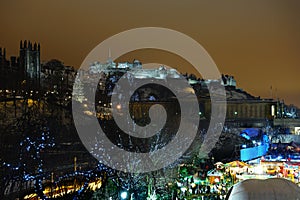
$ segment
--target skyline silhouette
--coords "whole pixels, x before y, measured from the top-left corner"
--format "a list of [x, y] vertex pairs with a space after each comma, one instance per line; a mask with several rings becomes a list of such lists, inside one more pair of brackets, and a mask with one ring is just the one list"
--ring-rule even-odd
[[[249, 2], [221, 1], [216, 2], [202, 1], [191, 1], [187, 2], [168, 0], [162, 2], [156, 1], [144, 1], [132, 0], [128, 2], [118, 1], [93, 1], [83, 2], [78, 0], [58, 2], [42, 2], [36, 0], [24, 1], [7, 1], [1, 3], [0, 14], [1, 26], [0, 37], [0, 47], [6, 48], [7, 59], [11, 56], [18, 56], [18, 45], [20, 40], [29, 40], [41, 42], [41, 61], [47, 61], [54, 58], [61, 60], [66, 64], [78, 68], [87, 54], [97, 45], [105, 39], [118, 33], [129, 29], [148, 26], [170, 28], [181, 32], [193, 38], [203, 46], [215, 61], [221, 73], [233, 75], [236, 79], [239, 87], [252, 94], [264, 98], [275, 98], [284, 99], [287, 104], [293, 104], [300, 107], [300, 87], [298, 75], [300, 71], [299, 65], [300, 61], [298, 54], [300, 47], [300, 26], [299, 21], [300, 13], [296, 11], [300, 3], [296, 1], [283, 2], [278, 0], [261, 2], [257, 0]], [[175, 68], [182, 72], [194, 73], [193, 68], [183, 59], [171, 53], [158, 50], [147, 49], [131, 52], [118, 59], [120, 61], [131, 61], [135, 58], [143, 63], [152, 62], [159, 62]]]

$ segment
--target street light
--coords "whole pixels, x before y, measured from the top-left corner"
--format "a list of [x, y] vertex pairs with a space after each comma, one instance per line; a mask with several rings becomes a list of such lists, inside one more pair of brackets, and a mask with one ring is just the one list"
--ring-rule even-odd
[[238, 112], [236, 110], [234, 113], [234, 119], [235, 117], [234, 121], [235, 119], [235, 124], [238, 125], [237, 122], [237, 118]]
[[126, 191], [122, 191], [120, 194], [122, 200], [123, 200], [127, 199], [128, 195], [128, 192]]
[[121, 110], [122, 107], [121, 104], [117, 104], [116, 106], [117, 110]]

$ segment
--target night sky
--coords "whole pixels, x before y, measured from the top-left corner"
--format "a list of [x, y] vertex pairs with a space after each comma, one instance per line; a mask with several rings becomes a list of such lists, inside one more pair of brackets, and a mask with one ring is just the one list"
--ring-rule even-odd
[[[188, 35], [200, 43], [212, 57], [222, 73], [233, 75], [236, 79], [239, 87], [254, 95], [267, 98], [271, 97], [270, 87], [273, 87], [273, 97], [284, 99], [287, 104], [295, 104], [300, 108], [300, 11], [300, 1], [294, 0], [287, 1], [275, 0], [224, 1], [178, 0], [111, 0], [107, 1], [97, 0], [54, 0], [50, 1], [30, 0], [23, 1], [12, 0], [2, 1], [0, 5], [0, 47], [5, 47], [8, 56], [18, 55], [19, 41], [27, 39], [41, 43], [42, 53], [42, 60], [46, 61], [55, 58], [61, 60], [66, 64], [78, 68], [85, 57], [94, 47], [107, 38], [122, 31], [133, 28], [149, 26], [170, 28]], [[192, 67], [184, 60], [173, 54], [156, 50], [140, 50], [122, 56], [119, 60], [126, 61], [131, 61], [136, 58], [143, 62], [159, 62], [175, 68], [182, 72], [193, 72]]]

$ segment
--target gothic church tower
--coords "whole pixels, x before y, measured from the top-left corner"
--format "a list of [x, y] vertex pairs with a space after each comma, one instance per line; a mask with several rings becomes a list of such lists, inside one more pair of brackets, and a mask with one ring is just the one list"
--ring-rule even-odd
[[40, 56], [40, 44], [34, 43], [33, 45], [29, 40], [28, 43], [25, 39], [24, 44], [21, 40], [20, 43], [20, 53], [19, 58], [20, 64], [20, 68], [23, 72], [24, 78], [28, 78], [33, 80], [35, 82], [39, 82], [40, 78], [41, 69]]

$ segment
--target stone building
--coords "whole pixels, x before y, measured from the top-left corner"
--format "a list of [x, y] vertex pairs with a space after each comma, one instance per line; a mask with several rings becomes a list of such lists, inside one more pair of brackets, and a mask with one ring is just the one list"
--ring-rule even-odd
[[12, 55], [9, 60], [6, 57], [6, 49], [0, 48], [0, 85], [1, 89], [16, 90], [22, 88], [24, 85], [28, 87], [33, 89], [39, 87], [40, 81], [41, 70], [40, 51], [40, 44], [30, 42], [25, 40], [24, 42], [20, 40], [20, 48], [18, 57]]
[[26, 77], [33, 79], [40, 79], [41, 68], [40, 55], [40, 44], [34, 43], [34, 44], [29, 41], [28, 40], [28, 44], [26, 40], [24, 42], [20, 41], [20, 46], [19, 63], [20, 69], [24, 72]]
[[[241, 127], [263, 127], [269, 122], [273, 120], [276, 116], [277, 102], [271, 99], [243, 99], [239, 100], [226, 100], [226, 124]], [[211, 103], [209, 99], [204, 99], [206, 100], [201, 100], [202, 108], [204, 109], [202, 113], [206, 119], [210, 119], [211, 107]], [[219, 107], [220, 111], [225, 108]]]

